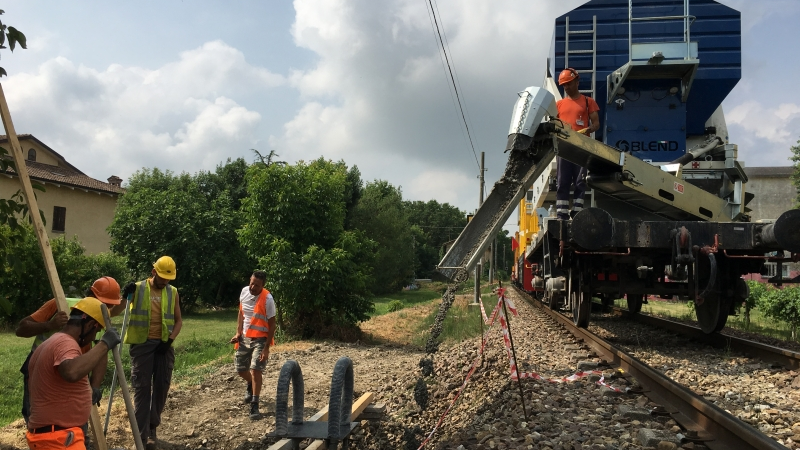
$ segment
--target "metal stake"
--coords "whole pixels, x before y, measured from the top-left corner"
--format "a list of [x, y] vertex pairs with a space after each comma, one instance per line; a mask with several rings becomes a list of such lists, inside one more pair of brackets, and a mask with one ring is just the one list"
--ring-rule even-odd
[[[511, 348], [513, 358], [514, 358], [518, 384], [520, 392], [522, 406], [524, 415], [526, 422], [530, 420], [525, 406], [524, 395], [523, 389], [521, 385], [521, 380], [519, 372], [519, 364], [515, 353], [515, 349], [512, 336], [510, 324], [510, 318], [507, 311], [505, 299], [505, 294], [503, 294], [503, 300], [502, 302], [503, 310], [506, 320]], [[502, 288], [501, 283], [498, 279], [498, 286]]]
[[[117, 369], [115, 364], [114, 376], [113, 374], [110, 390], [107, 409], [105, 419], [104, 425], [104, 429], [103, 433], [107, 435], [107, 429], [109, 425], [114, 393], [116, 388], [117, 380]], [[129, 307], [126, 307], [121, 332], [121, 337], [124, 338], [127, 329], [130, 309]], [[126, 299], [129, 301], [132, 299]], [[123, 345], [122, 343], [119, 345]]]
[[[123, 343], [119, 343], [112, 351], [116, 368], [116, 372], [126, 406], [127, 411], [136, 449], [139, 450], [144, 450], [144, 446], [142, 442], [139, 428], [136, 420], [134, 407], [125, 377], [120, 352], [120, 347]], [[106, 330], [110, 329], [112, 325], [109, 313], [106, 305], [102, 303], [101, 308], [103, 315]]]

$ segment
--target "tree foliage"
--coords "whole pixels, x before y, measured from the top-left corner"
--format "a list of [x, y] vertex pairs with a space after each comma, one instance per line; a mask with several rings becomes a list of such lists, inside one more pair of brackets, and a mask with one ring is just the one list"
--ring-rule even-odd
[[142, 169], [132, 176], [124, 196], [119, 200], [114, 220], [109, 228], [112, 250], [127, 256], [130, 269], [140, 278], [149, 276], [154, 261], [162, 255], [169, 255], [177, 262], [177, 277], [173, 284], [180, 288], [182, 305], [188, 309], [198, 304], [211, 305], [233, 304], [238, 298], [237, 291], [254, 267], [239, 244], [236, 231], [242, 224], [241, 215], [235, 207], [243, 194], [241, 187], [247, 165], [242, 159], [219, 166], [215, 173], [200, 172], [193, 176], [185, 173], [179, 175], [154, 169]]
[[[0, 198], [0, 226], [6, 224], [13, 229], [18, 225], [18, 218], [24, 218], [27, 213], [28, 209], [21, 191], [20, 189], [8, 199], [4, 199]], [[27, 43], [25, 35], [14, 27], [5, 25], [0, 21], [0, 49], [5, 49], [7, 43], [9, 49], [13, 52], [18, 43], [22, 49], [27, 49]], [[0, 147], [0, 173], [4, 173], [10, 169], [16, 172], [15, 164], [11, 157], [10, 153], [4, 148]], [[4, 68], [0, 67], [0, 77], [8, 74]], [[4, 246], [8, 245], [8, 241], [0, 240], [0, 245]], [[33, 187], [44, 190], [39, 184]], [[4, 14], [4, 10], [0, 10], [0, 15]]]
[[350, 224], [356, 229], [363, 231], [366, 236], [377, 244], [373, 262], [373, 276], [369, 287], [372, 294], [381, 294], [398, 291], [414, 279], [414, 239], [404, 206], [401, 190], [382, 180], [367, 183], [352, 213]]
[[457, 208], [446, 203], [439, 203], [433, 199], [427, 202], [417, 201], [405, 201], [405, 207], [409, 222], [412, 226], [412, 231], [416, 260], [416, 273], [418, 278], [432, 278], [435, 274], [435, 268], [443, 256], [443, 248], [444, 244], [456, 238], [467, 224], [466, 214]]
[[795, 286], [779, 289], [767, 289], [765, 293], [760, 297], [759, 308], [767, 317], [786, 323], [789, 327], [791, 332], [791, 339], [796, 340], [798, 327], [800, 324], [800, 287]]
[[[20, 225], [15, 232], [7, 225], [0, 225], [0, 239], [15, 233], [15, 239], [9, 239], [10, 245], [0, 247], [0, 261], [5, 261], [0, 267], [0, 295], [6, 305], [3, 312], [13, 321], [28, 315], [53, 296], [35, 233], [30, 225]], [[93, 281], [102, 276], [110, 276], [121, 282], [131, 277], [124, 257], [107, 253], [87, 255], [77, 238], [69, 240], [60, 237], [50, 241], [55, 263], [63, 290], [68, 297], [82, 297]], [[15, 258], [7, 258], [13, 254]]]
[[772, 285], [765, 283], [761, 283], [754, 280], [748, 280], [746, 282], [748, 286], [749, 294], [741, 306], [744, 310], [744, 326], [746, 330], [750, 328], [751, 311], [757, 307], [761, 300], [768, 291], [772, 290]]
[[253, 164], [247, 173], [248, 195], [243, 202], [242, 209], [245, 219], [239, 235], [244, 248], [268, 274], [266, 287], [275, 293], [279, 321], [285, 330], [306, 336], [316, 334], [331, 326], [350, 326], [367, 319], [373, 307], [368, 298], [368, 285], [371, 274], [370, 262], [376, 245], [359, 230], [345, 230], [348, 199], [352, 196], [352, 179], [348, 179], [348, 170], [344, 163], [318, 159], [310, 163], [300, 162], [295, 165], [277, 164]]

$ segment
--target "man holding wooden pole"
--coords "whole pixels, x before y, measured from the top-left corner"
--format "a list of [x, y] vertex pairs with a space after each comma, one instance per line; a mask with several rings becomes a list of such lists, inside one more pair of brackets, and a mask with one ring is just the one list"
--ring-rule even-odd
[[[24, 338], [35, 337], [31, 350], [20, 371], [23, 375], [23, 401], [22, 414], [27, 425], [30, 415], [30, 399], [28, 366], [31, 356], [38, 346], [43, 343], [46, 339], [62, 329], [67, 322], [69, 315], [65, 312], [59, 311], [55, 299], [51, 299], [35, 312], [21, 320], [16, 329], [16, 336]], [[112, 316], [116, 315], [123, 311], [127, 303], [120, 300], [120, 286], [115, 279], [105, 275], [94, 282], [84, 295], [88, 297], [93, 297], [108, 305]], [[107, 364], [106, 360], [101, 360], [91, 373], [90, 381], [93, 391], [93, 403], [98, 403], [102, 394], [101, 384], [105, 375]], [[76, 298], [66, 298], [69, 307], [73, 307], [82, 299]], [[91, 349], [91, 344], [81, 348], [84, 354]]]
[[82, 347], [90, 344], [104, 324], [100, 301], [88, 296], [72, 307], [67, 323], [63, 328], [37, 347], [29, 362], [31, 401], [31, 414], [26, 437], [30, 450], [53, 450], [58, 449], [81, 450], [85, 449], [83, 425], [88, 422], [91, 411], [93, 394], [89, 384], [88, 375], [102, 360], [107, 360], [107, 353], [120, 343], [120, 337], [113, 328], [106, 330], [100, 342], [85, 354], [80, 351]]

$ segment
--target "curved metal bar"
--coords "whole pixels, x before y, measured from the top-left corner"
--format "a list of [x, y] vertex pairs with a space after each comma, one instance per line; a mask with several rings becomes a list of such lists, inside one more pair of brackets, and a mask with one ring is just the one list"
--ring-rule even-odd
[[328, 438], [333, 444], [343, 439], [349, 431], [350, 417], [352, 408], [354, 384], [353, 364], [350, 358], [343, 356], [336, 363], [332, 376], [329, 400], [328, 434]]
[[304, 384], [301, 367], [295, 360], [287, 360], [282, 367], [279, 376], [277, 384], [276, 403], [276, 421], [275, 436], [284, 437], [288, 435], [288, 393], [290, 382], [293, 389], [293, 411], [292, 424], [302, 424], [304, 419]]

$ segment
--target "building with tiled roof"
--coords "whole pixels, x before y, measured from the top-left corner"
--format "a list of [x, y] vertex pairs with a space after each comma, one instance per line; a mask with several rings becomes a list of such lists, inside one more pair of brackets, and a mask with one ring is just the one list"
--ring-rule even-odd
[[[31, 180], [44, 186], [45, 192], [37, 192], [38, 205], [45, 217], [47, 231], [51, 238], [63, 236], [68, 239], [76, 236], [88, 253], [97, 253], [109, 251], [110, 238], [106, 230], [113, 220], [117, 200], [124, 190], [121, 186], [122, 179], [113, 175], [105, 182], [90, 177], [68, 162], [64, 157], [32, 135], [28, 134], [19, 134], [18, 138], [26, 160], [26, 164]], [[8, 198], [22, 188], [15, 172], [10, 170], [0, 174], [0, 198]], [[0, 145], [10, 151], [10, 145], [6, 136], [0, 134]]]

